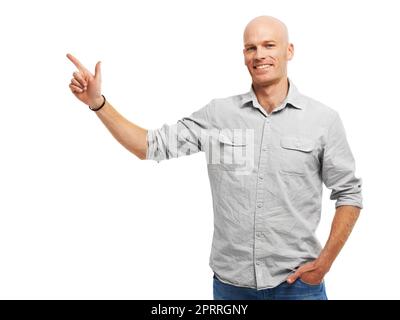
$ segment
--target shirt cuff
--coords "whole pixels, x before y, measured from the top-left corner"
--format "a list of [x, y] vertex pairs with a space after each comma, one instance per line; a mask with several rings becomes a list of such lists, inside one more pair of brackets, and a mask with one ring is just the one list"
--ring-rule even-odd
[[160, 162], [160, 158], [159, 160], [156, 155], [157, 147], [156, 139], [155, 130], [148, 129], [147, 132], [147, 138], [146, 136], [147, 144], [146, 160], [153, 160], [157, 162], [158, 163]]
[[363, 209], [363, 206], [361, 201], [349, 200], [338, 200], [337, 202], [336, 200], [335, 208], [336, 208], [340, 206], [346, 205], [360, 207], [358, 208]]

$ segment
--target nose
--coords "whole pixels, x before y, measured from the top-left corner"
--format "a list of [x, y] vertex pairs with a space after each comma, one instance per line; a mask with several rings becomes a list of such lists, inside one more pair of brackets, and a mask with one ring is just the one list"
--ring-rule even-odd
[[259, 46], [256, 51], [256, 53], [255, 58], [260, 60], [265, 59], [266, 55], [266, 51], [264, 50], [263, 46]]

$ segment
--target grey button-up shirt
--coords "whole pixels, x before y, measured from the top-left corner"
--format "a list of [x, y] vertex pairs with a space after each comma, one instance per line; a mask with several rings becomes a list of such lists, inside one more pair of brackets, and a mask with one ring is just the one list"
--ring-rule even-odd
[[248, 93], [212, 100], [208, 104], [172, 125], [164, 124], [160, 129], [148, 130], [147, 141], [148, 145], [147, 158], [158, 162], [201, 151], [205, 152], [212, 195], [214, 215], [214, 233], [209, 263], [216, 276], [223, 282], [238, 286], [262, 289], [275, 287], [285, 280], [299, 266], [317, 258], [321, 250], [321, 246], [315, 234], [321, 215], [322, 181], [331, 191], [330, 199], [336, 200], [336, 206], [351, 205], [362, 208], [361, 179], [355, 176], [355, 162], [347, 141], [345, 131], [337, 111], [299, 92], [289, 78], [289, 90], [285, 101], [268, 114], [259, 103], [252, 87]]

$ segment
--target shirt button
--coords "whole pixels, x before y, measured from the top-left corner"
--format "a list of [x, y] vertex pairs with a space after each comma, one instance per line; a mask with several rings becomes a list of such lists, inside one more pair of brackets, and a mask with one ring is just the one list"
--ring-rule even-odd
[[256, 235], [258, 238], [261, 238], [262, 234], [261, 232], [257, 232]]
[[258, 203], [257, 206], [259, 208], [260, 208], [264, 205], [262, 203]]
[[262, 174], [261, 176], [260, 174], [259, 179], [262, 180], [263, 178]]
[[262, 149], [263, 151], [267, 151], [267, 147], [263, 147]]
[[256, 261], [256, 265], [260, 265], [261, 264], [260, 261]]

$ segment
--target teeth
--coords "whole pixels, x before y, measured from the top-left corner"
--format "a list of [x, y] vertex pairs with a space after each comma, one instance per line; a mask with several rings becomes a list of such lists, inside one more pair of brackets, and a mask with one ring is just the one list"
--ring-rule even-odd
[[263, 64], [265, 65], [261, 65], [254, 67], [257, 69], [263, 69], [271, 67], [271, 65], [269, 64]]

